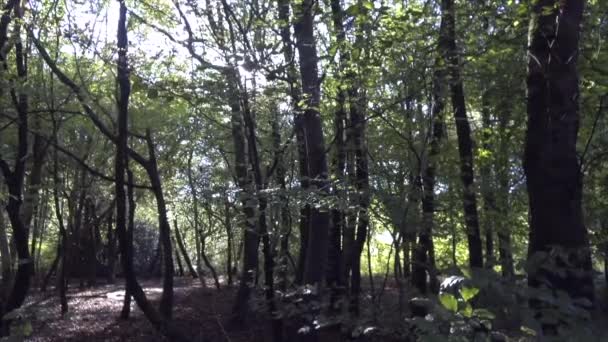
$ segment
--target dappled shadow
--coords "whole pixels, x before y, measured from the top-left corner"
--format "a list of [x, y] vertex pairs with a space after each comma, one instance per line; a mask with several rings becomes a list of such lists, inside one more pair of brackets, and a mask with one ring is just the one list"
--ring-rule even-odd
[[[60, 317], [60, 306], [57, 296], [49, 297], [53, 292], [49, 291], [45, 294], [34, 293], [26, 310], [32, 323], [34, 332], [27, 341], [150, 341], [167, 341], [158, 334], [133, 302], [131, 318], [127, 321], [118, 320], [124, 297], [124, 287], [121, 283], [114, 285], [105, 285], [81, 291], [72, 287], [68, 293], [69, 312], [64, 318]], [[195, 341], [263, 341], [264, 327], [256, 327], [254, 331], [249, 330], [229, 331], [226, 327], [234, 297], [234, 291], [228, 287], [218, 291], [210, 287], [203, 288], [198, 280], [187, 278], [176, 278], [175, 289], [174, 323]], [[162, 291], [159, 280], [142, 282], [150, 301], [157, 304]]]

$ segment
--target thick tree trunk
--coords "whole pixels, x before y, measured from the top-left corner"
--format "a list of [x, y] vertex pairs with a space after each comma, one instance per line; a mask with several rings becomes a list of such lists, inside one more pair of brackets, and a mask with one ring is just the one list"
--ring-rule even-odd
[[232, 134], [234, 146], [235, 164], [235, 170], [240, 190], [239, 197], [245, 216], [244, 222], [243, 255], [243, 265], [240, 278], [239, 287], [233, 310], [234, 317], [233, 324], [243, 324], [247, 319], [250, 312], [249, 301], [251, 293], [251, 289], [254, 285], [254, 277], [258, 263], [258, 257], [259, 235], [255, 212], [257, 204], [252, 178], [248, 168], [248, 149], [238, 87], [238, 76], [235, 70], [228, 70], [226, 75], [230, 86], [230, 96], [232, 116], [231, 115]]
[[[356, 234], [354, 244], [354, 252], [352, 257], [351, 294], [352, 309], [355, 314], [359, 314], [359, 299], [361, 288], [361, 267], [360, 260], [368, 233], [369, 218], [368, 215], [368, 208], [370, 203], [369, 184], [368, 157], [367, 150], [366, 135], [365, 101], [363, 92], [359, 90], [353, 84], [349, 93], [350, 112], [352, 128], [354, 132], [353, 137], [354, 141], [355, 167], [354, 187], [356, 191], [357, 215], [357, 223]], [[351, 82], [357, 83], [357, 80], [351, 79]]]
[[455, 9], [453, 0], [441, 0], [442, 21], [445, 21], [446, 47], [444, 54], [446, 62], [449, 67], [449, 82], [457, 136], [460, 161], [460, 171], [463, 188], [462, 192], [463, 200], [465, 224], [468, 242], [469, 256], [469, 266], [475, 268], [483, 268], [483, 252], [477, 208], [477, 202], [474, 181], [473, 145], [470, 126], [467, 116], [459, 56], [456, 43], [455, 22]]
[[534, 3], [530, 31], [530, 38], [528, 50], [527, 102], [528, 122], [524, 159], [524, 170], [526, 175], [530, 210], [530, 230], [529, 259], [538, 261], [539, 267], [529, 270], [529, 285], [535, 288], [547, 283], [555, 290], [565, 291], [574, 299], [585, 298], [593, 302], [594, 294], [590, 246], [581, 208], [582, 180], [576, 148], [579, 122], [579, 80], [577, 68], [580, 29], [584, 5], [584, 0], [541, 0]]
[[[303, 112], [297, 113], [294, 120], [296, 133], [298, 138], [301, 180], [308, 180], [309, 184], [303, 184], [304, 190], [314, 192], [318, 196], [325, 196], [328, 191], [328, 172], [321, 118], [319, 113], [320, 97], [320, 81], [318, 73], [318, 59], [314, 34], [314, 15], [316, 2], [312, 0], [304, 0], [296, 6], [296, 20], [294, 24], [294, 29], [300, 60], [300, 74], [305, 102], [302, 108]], [[329, 213], [315, 206], [310, 208], [308, 234], [303, 279], [304, 284], [319, 285], [323, 282], [327, 265], [327, 254], [329, 219]]]
[[[278, 14], [281, 24], [280, 31], [283, 48], [284, 63], [286, 64], [286, 73], [294, 119], [295, 121], [299, 117], [302, 109], [300, 103], [302, 96], [302, 92], [298, 84], [298, 72], [296, 68], [294, 46], [291, 36], [290, 0], [278, 0]], [[305, 204], [300, 210], [299, 225], [299, 250], [295, 278], [294, 282], [298, 285], [303, 285], [304, 279], [304, 272], [308, 246], [311, 214], [311, 208], [309, 204]], [[306, 165], [306, 160], [302, 159], [306, 156], [304, 137], [300, 131], [296, 131], [299, 165], [299, 169], [301, 176], [307, 172]], [[300, 180], [301, 188], [306, 190], [309, 186], [309, 179], [302, 177]]]
[[[334, 116], [334, 144], [333, 171], [335, 179], [334, 186], [334, 194], [336, 203], [331, 212], [332, 222], [329, 241], [327, 280], [329, 286], [334, 288], [333, 293], [333, 297], [339, 297], [341, 294], [339, 290], [343, 286], [348, 279], [343, 279], [344, 275], [344, 270], [342, 270], [344, 263], [342, 252], [342, 234], [346, 223], [344, 210], [345, 192], [346, 144], [345, 128], [346, 122], [346, 103], [347, 93], [343, 86], [338, 87], [336, 110]], [[331, 0], [332, 19], [336, 38], [336, 43], [340, 48], [340, 54], [338, 70], [338, 77], [340, 77], [340, 83], [346, 83], [344, 71], [348, 66], [350, 59], [347, 49], [343, 47], [345, 41], [344, 22], [344, 13], [339, 0]], [[339, 298], [332, 298], [335, 300]]]
[[[28, 97], [26, 93], [18, 92], [14, 89], [10, 89], [17, 113], [18, 134], [17, 141], [17, 151], [13, 171], [4, 159], [0, 159], [0, 166], [8, 191], [9, 196], [6, 208], [13, 232], [13, 237], [18, 259], [16, 273], [13, 279], [12, 288], [0, 313], [1, 316], [17, 308], [21, 307], [27, 295], [29, 290], [33, 265], [29, 252], [28, 229], [21, 216], [21, 209], [23, 201], [23, 189], [28, 149]], [[27, 72], [26, 59], [21, 38], [21, 23], [17, 21], [14, 28], [16, 40], [14, 48], [15, 52], [15, 61], [19, 82], [27, 82]], [[7, 26], [10, 19], [10, 9], [8, 9], [0, 21], [0, 48], [4, 48], [6, 36], [4, 24], [5, 19]], [[18, 18], [22, 18], [22, 10], [18, 0], [14, 4], [14, 10]], [[11, 323], [5, 320], [0, 323], [3, 336], [8, 332], [7, 326]], [[5, 56], [1, 55], [0, 61], [5, 62]], [[5, 18], [7, 11], [9, 17]]]

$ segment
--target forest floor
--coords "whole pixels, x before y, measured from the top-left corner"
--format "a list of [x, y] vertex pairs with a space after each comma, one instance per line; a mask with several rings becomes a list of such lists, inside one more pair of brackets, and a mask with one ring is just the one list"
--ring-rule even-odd
[[[61, 318], [59, 300], [55, 291], [51, 289], [43, 293], [36, 291], [30, 297], [24, 312], [32, 327], [33, 333], [25, 340], [42, 342], [53, 341], [165, 341], [147, 320], [133, 301], [130, 319], [125, 321], [118, 318], [123, 304], [124, 286], [119, 279], [115, 285], [101, 285], [83, 290], [79, 289], [77, 284], [71, 285], [68, 294], [69, 313]], [[229, 317], [234, 296], [235, 289], [226, 286], [217, 291], [211, 283], [204, 289], [198, 279], [184, 278], [175, 278], [174, 317], [175, 324], [195, 341], [225, 341], [236, 342], [263, 341], [264, 327], [257, 326], [248, 330], [238, 329], [228, 329], [226, 322]], [[151, 302], [158, 302], [162, 290], [159, 280], [147, 280], [141, 282]]]

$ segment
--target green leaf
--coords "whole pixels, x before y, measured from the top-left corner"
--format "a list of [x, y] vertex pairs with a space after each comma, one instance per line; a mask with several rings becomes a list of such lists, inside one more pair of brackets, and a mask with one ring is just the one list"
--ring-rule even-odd
[[524, 334], [532, 336], [536, 336], [536, 331], [531, 328], [525, 326], [521, 326], [521, 330]]
[[346, 9], [346, 13], [350, 15], [351, 16], [355, 16], [359, 14], [360, 10], [359, 6], [356, 4], [354, 5], [352, 5]]
[[473, 314], [473, 309], [469, 302], [467, 303], [464, 309], [461, 311], [464, 316], [468, 318], [471, 318]]
[[364, 5], [362, 6], [369, 10], [372, 10], [374, 7], [373, 3], [369, 1], [363, 1], [362, 5]]
[[472, 287], [467, 287], [465, 286], [459, 290], [460, 293], [465, 302], [467, 302], [471, 300], [473, 298], [479, 293], [479, 289]]
[[493, 313], [486, 309], [477, 309], [473, 310], [473, 315], [481, 319], [486, 319], [491, 320], [495, 318], [495, 316]]
[[458, 307], [458, 303], [456, 298], [452, 295], [448, 293], [442, 293], [444, 294], [440, 294], [439, 299], [441, 303], [444, 307], [450, 311], [455, 312], [453, 313], [457, 312]]

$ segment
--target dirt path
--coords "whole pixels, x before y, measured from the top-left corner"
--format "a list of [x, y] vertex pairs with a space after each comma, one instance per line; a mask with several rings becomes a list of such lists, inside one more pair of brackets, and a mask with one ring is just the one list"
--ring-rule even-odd
[[[127, 322], [118, 319], [123, 299], [124, 285], [103, 285], [82, 291], [72, 287], [68, 293], [69, 313], [61, 318], [59, 301], [53, 290], [44, 294], [37, 292], [32, 295], [24, 312], [32, 323], [33, 333], [26, 341], [147, 341], [165, 341], [148, 322], [135, 303], [132, 303], [132, 316]], [[198, 280], [182, 278], [175, 281], [175, 290], [174, 321], [177, 326], [191, 336], [193, 341], [228, 341], [232, 342], [255, 341], [262, 341], [264, 333], [260, 329], [245, 331], [228, 331], [225, 324], [229, 316], [234, 293], [233, 289], [225, 288], [218, 291], [210, 286], [204, 289]], [[153, 302], [158, 300], [162, 290], [159, 281], [143, 281], [145, 291]]]

